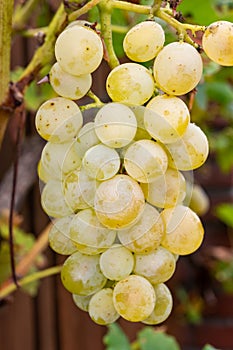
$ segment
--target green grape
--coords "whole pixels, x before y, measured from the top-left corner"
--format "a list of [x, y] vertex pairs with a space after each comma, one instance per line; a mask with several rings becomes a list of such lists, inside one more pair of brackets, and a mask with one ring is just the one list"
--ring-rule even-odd
[[107, 280], [100, 270], [99, 261], [99, 255], [86, 255], [79, 252], [75, 252], [66, 259], [62, 268], [61, 273], [61, 279], [64, 286], [67, 290], [74, 294], [85, 295], [89, 295], [94, 293], [103, 288]]
[[89, 305], [90, 299], [91, 299], [93, 295], [92, 294], [90, 295], [86, 295], [72, 294], [72, 297], [74, 302], [77, 307], [83, 311], [89, 312], [88, 311]]
[[61, 218], [60, 218], [53, 221], [53, 225], [50, 230], [49, 233], [49, 243], [51, 248], [57, 253], [64, 255], [69, 255], [75, 252], [77, 249], [73, 243], [70, 237], [70, 224], [73, 218], [73, 216], [69, 216]]
[[161, 245], [172, 253], [180, 255], [185, 255], [190, 254], [196, 251], [200, 246], [203, 240], [204, 236], [204, 230], [201, 222], [199, 218], [196, 213], [189, 208], [182, 205], [178, 205], [177, 207], [164, 209], [161, 215], [164, 221], [165, 229], [165, 234], [162, 239]]
[[145, 278], [141, 276], [135, 275], [131, 275], [126, 278], [116, 283], [113, 292], [113, 302], [116, 309], [120, 316], [129, 321], [134, 322], [140, 322], [146, 319], [152, 312], [155, 306], [156, 298], [154, 289], [150, 282]]
[[182, 95], [187, 93], [194, 89], [201, 79], [203, 67], [201, 56], [193, 46], [187, 43], [183, 42], [174, 42], [165, 46], [159, 53], [155, 60], [153, 69], [155, 81], [159, 88], [169, 95]]
[[73, 213], [72, 209], [66, 201], [64, 197], [63, 187], [61, 181], [55, 180], [49, 180], [45, 185], [42, 191], [41, 196], [41, 203], [42, 207], [46, 214], [52, 217], [59, 218], [67, 216]]
[[99, 291], [93, 295], [89, 303], [88, 311], [91, 318], [94, 322], [100, 325], [105, 325], [110, 324], [116, 321], [120, 316], [117, 312], [114, 306], [113, 301], [113, 290], [110, 288], [104, 288]]
[[[47, 183], [50, 179], [52, 179], [52, 177], [50, 173], [49, 174], [43, 165], [42, 161], [40, 160], [39, 160], [37, 168], [37, 173], [39, 178], [43, 183]], [[56, 179], [56, 175], [55, 177], [53, 177], [54, 181]]]
[[162, 247], [158, 247], [157, 249], [147, 254], [135, 254], [135, 264], [133, 272], [138, 275], [142, 276], [146, 278], [153, 284], [165, 282], [171, 278], [175, 271], [176, 263], [174, 256], [171, 252], [166, 249]]
[[116, 150], [102, 144], [99, 144], [94, 146], [87, 150], [84, 156], [82, 161], [82, 165], [84, 169], [90, 177], [98, 181], [102, 181], [111, 178], [116, 175], [120, 167], [120, 158]]
[[114, 280], [118, 281], [127, 277], [132, 272], [134, 265], [134, 259], [133, 255], [128, 249], [123, 246], [119, 244], [115, 244], [100, 255], [100, 268], [105, 277], [106, 277], [110, 280]]
[[184, 177], [181, 172], [175, 169], [168, 168], [163, 176], [156, 178], [153, 182], [147, 183], [141, 183], [140, 185], [144, 193], [145, 198], [147, 202], [157, 207], [162, 208], [174, 207], [176, 205], [181, 203], [184, 199], [186, 195], [186, 182]]
[[188, 187], [188, 193], [187, 198], [189, 201], [188, 205], [196, 214], [200, 216], [205, 215], [208, 211], [210, 207], [210, 201], [208, 196], [202, 187], [196, 184], [195, 183], [192, 187], [191, 184], [189, 189]]
[[78, 134], [77, 141], [78, 144], [79, 154], [83, 157], [87, 150], [92, 147], [100, 143], [100, 141], [96, 134], [94, 124], [94, 122], [88, 122], [81, 128]]
[[173, 143], [166, 145], [168, 156], [168, 162], [170, 167], [173, 168], [186, 171], [189, 170], [193, 170], [203, 165], [206, 160], [208, 156], [209, 151], [209, 147], [207, 138], [203, 131], [196, 125], [194, 123], [190, 123], [182, 137], [177, 141]]
[[202, 38], [202, 43], [204, 51], [209, 58], [213, 61], [223, 66], [233, 66], [233, 23], [226, 21], [216, 21], [208, 26], [205, 31]]
[[149, 139], [153, 138], [151, 136], [145, 128], [144, 119], [145, 107], [143, 106], [130, 106], [136, 118], [137, 122], [137, 130], [134, 139], [136, 141], [143, 139]]
[[80, 211], [74, 216], [72, 221], [70, 225], [70, 236], [74, 244], [81, 253], [91, 255], [95, 255], [100, 253], [111, 247], [115, 240], [116, 235], [116, 231], [109, 229], [105, 227], [99, 222], [93, 209], [88, 208]]
[[71, 208], [75, 212], [80, 209], [85, 209], [91, 206], [93, 206], [96, 187], [97, 187], [97, 182], [93, 179], [88, 176], [83, 169], [78, 169], [69, 173], [65, 178], [63, 182], [64, 197], [66, 201]]
[[96, 192], [94, 207], [97, 216], [99, 220], [104, 226], [115, 229], [125, 227], [130, 225], [134, 223], [139, 217], [143, 210], [145, 202], [143, 193], [138, 183], [127, 175], [122, 175], [118, 174], [112, 178], [101, 183], [98, 188]]
[[52, 67], [49, 74], [49, 81], [54, 91], [59, 95], [63, 97], [75, 100], [79, 99], [86, 95], [90, 89], [92, 84], [92, 78], [90, 73], [81, 75], [72, 75], [64, 71], [57, 61]]
[[174, 96], [170, 96], [163, 94], [165, 95], [159, 95], [155, 97], [150, 100], [146, 107], [144, 118], [145, 127], [149, 134], [155, 139], [163, 143], [171, 143], [178, 140], [184, 133], [190, 121], [190, 114], [188, 108], [184, 102], [179, 98]]
[[75, 102], [63, 97], [56, 97], [45, 102], [40, 106], [36, 114], [35, 121], [36, 128], [41, 137], [48, 141], [55, 143], [61, 143], [71, 141], [78, 133], [83, 123], [83, 119], [82, 114], [78, 106]]
[[44, 170], [52, 179], [55, 178], [60, 180], [62, 179], [71, 172], [81, 167], [81, 158], [79, 153], [77, 141], [73, 140], [74, 141], [59, 144], [55, 143], [48, 142], [43, 149], [41, 156], [41, 162]]
[[155, 180], [159, 176], [163, 175], [167, 169], [168, 163], [168, 159], [166, 153], [162, 147], [157, 143], [151, 140], [139, 140], [130, 145], [125, 153], [124, 161], [124, 165], [127, 172], [130, 176], [139, 182], [147, 183]]
[[163, 322], [167, 319], [171, 312], [172, 311], [173, 301], [171, 293], [169, 289], [164, 283], [161, 283], [153, 286], [155, 291], [156, 298], [156, 302], [154, 310], [148, 318], [142, 321], [145, 324], [149, 325], [153, 325], [158, 324]]
[[95, 130], [98, 137], [101, 141], [108, 146], [114, 148], [119, 148], [123, 147], [128, 144], [132, 141], [135, 135], [137, 128], [137, 123], [136, 118], [132, 110], [128, 107], [122, 104], [118, 103], [109, 103], [103, 107], [97, 112], [94, 123], [95, 123]]
[[58, 62], [64, 70], [68, 73], [72, 75], [80, 75], [87, 74], [91, 73], [97, 69], [101, 62], [103, 57], [103, 45], [100, 36], [92, 29], [90, 27], [78, 25], [73, 25], [62, 32], [58, 37], [55, 44], [55, 55]]
[[108, 94], [113, 101], [118, 102], [124, 103], [130, 105], [142, 105], [150, 99], [154, 91], [154, 80], [152, 75], [148, 69], [141, 65], [136, 63], [124, 63], [114, 68], [109, 74], [106, 81], [106, 89]]
[[150, 205], [146, 203], [143, 212], [140, 217], [138, 221], [131, 227], [127, 229], [122, 229], [117, 232], [119, 240], [123, 245], [133, 252], [139, 254], [144, 253], [148, 253], [155, 249], [157, 249], [161, 241], [162, 237], [164, 233], [164, 225], [159, 213], [155, 208]]
[[123, 43], [123, 47], [126, 54], [132, 61], [141, 62], [145, 62], [150, 60], [154, 58], [162, 48], [164, 44], [165, 40], [165, 35], [163, 29], [160, 24], [153, 21], [145, 21], [137, 24], [128, 31], [124, 39]]

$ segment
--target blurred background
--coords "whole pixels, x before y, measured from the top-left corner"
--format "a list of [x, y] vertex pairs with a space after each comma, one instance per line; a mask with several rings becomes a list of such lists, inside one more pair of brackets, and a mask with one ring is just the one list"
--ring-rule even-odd
[[[168, 334], [174, 335], [183, 350], [198, 350], [208, 343], [222, 350], [233, 350], [233, 200], [233, 67], [223, 68], [209, 61], [203, 55], [205, 64], [203, 79], [198, 88], [191, 111], [192, 121], [199, 125], [207, 134], [210, 144], [210, 155], [204, 166], [194, 172], [196, 186], [192, 200], [192, 207], [201, 217], [205, 230], [204, 243], [197, 252], [189, 256], [179, 258], [175, 274], [168, 283], [174, 298], [174, 306], [171, 316], [162, 326]], [[59, 274], [31, 284], [0, 301], [0, 350], [104, 350], [103, 337], [108, 328], [94, 324], [86, 313], [77, 309], [70, 295], [61, 284]], [[54, 96], [49, 84], [38, 85], [34, 81], [27, 90], [25, 98], [27, 112], [23, 135], [23, 141], [18, 162], [18, 176], [15, 203], [15, 258], [17, 263], [28, 253], [38, 237], [48, 227], [49, 219], [43, 211], [40, 204], [40, 191], [37, 173], [37, 165], [44, 143], [36, 134], [34, 123], [35, 111], [43, 101]], [[5, 284], [11, 276], [7, 221], [12, 189], [13, 164], [17, 153], [17, 134], [20, 122], [17, 116], [10, 119], [0, 154], [0, 286]], [[41, 35], [30, 37], [28, 28], [46, 27], [52, 18], [61, 1], [36, 1], [25, 22], [14, 30], [12, 42], [12, 80], [16, 80], [30, 60], [40, 43]], [[177, 8], [188, 23], [207, 25], [219, 19], [233, 20], [233, 2], [225, 0], [197, 0], [193, 2], [183, 0]], [[64, 258], [54, 253], [45, 243], [41, 252], [26, 273], [63, 263]], [[105, 82], [109, 69], [105, 61], [93, 75], [93, 90], [103, 101], [107, 101]], [[113, 24], [129, 27], [144, 18], [116, 11], [113, 16]], [[136, 332], [144, 327], [142, 324], [133, 324], [120, 319], [119, 323], [131, 341], [135, 340]], [[122, 51], [122, 41], [124, 34], [114, 33], [115, 50], [123, 63], [126, 59]], [[176, 36], [170, 28], [165, 26], [167, 42], [175, 40]], [[36, 81], [40, 80], [49, 70], [49, 65], [36, 77]], [[98, 21], [96, 10], [90, 12], [90, 21]], [[86, 98], [79, 103], [87, 103]], [[141, 1], [147, 5], [150, 1]], [[18, 6], [23, 6], [21, 1]]]

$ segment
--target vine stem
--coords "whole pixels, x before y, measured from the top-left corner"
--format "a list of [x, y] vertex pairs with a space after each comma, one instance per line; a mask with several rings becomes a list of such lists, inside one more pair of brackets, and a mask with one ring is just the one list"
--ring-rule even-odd
[[94, 7], [99, 4], [102, 0], [91, 0], [81, 8], [73, 12], [69, 15], [69, 21], [73, 21], [77, 19], [77, 18], [91, 10]]
[[13, 30], [14, 32], [19, 31], [25, 28], [26, 24], [28, 20], [31, 17], [33, 9], [38, 5], [39, 1], [40, 0], [28, 0], [22, 4], [16, 6], [13, 16], [12, 23]]
[[107, 52], [108, 58], [107, 56], [109, 66], [112, 69], [119, 65], [119, 61], [114, 50], [112, 38], [111, 20], [112, 8], [112, 0], [102, 0], [99, 4], [98, 6], [100, 18], [101, 30], [101, 34], [104, 40], [105, 45], [106, 45]]
[[[40, 271], [34, 273], [24, 277], [18, 281], [19, 286], [22, 287], [32, 282], [57, 274], [61, 272], [62, 266], [59, 265], [59, 266], [50, 267], [50, 268]], [[12, 282], [5, 287], [1, 289], [0, 290], [0, 300], [7, 297], [8, 296], [17, 289], [16, 285]]]
[[0, 3], [0, 53], [1, 51], [0, 60], [0, 78], [1, 76], [0, 82], [0, 148], [2, 143], [5, 132], [6, 127], [9, 117], [9, 112], [1, 108], [1, 106], [5, 99], [8, 91], [8, 85], [10, 78], [10, 56], [11, 44], [12, 22], [13, 7], [14, 1], [12, 0], [2, 0]]

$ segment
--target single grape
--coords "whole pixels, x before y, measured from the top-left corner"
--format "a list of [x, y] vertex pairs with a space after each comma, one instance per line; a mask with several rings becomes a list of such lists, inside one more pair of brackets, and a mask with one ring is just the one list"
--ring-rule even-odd
[[106, 277], [110, 280], [114, 280], [118, 281], [127, 277], [132, 272], [134, 265], [134, 257], [132, 253], [126, 248], [123, 246], [119, 244], [115, 244], [100, 255], [100, 268], [105, 277]]
[[108, 146], [114, 148], [118, 148], [123, 147], [128, 144], [132, 141], [136, 133], [137, 127], [137, 121], [135, 116], [132, 110], [128, 107], [122, 104], [118, 103], [109, 103], [103, 107], [97, 112], [94, 123], [95, 123], [95, 131], [98, 137], [101, 141]]
[[168, 164], [168, 160], [167, 155], [163, 148], [159, 144], [154, 141], [150, 140], [140, 140], [135, 142], [129, 146], [125, 153], [124, 160], [124, 165], [127, 172], [130, 176], [139, 182], [147, 183], [155, 180], [159, 176], [163, 175], [167, 168]]
[[139, 23], [134, 26], [129, 30], [124, 38], [123, 45], [124, 50], [127, 56], [133, 61], [140, 62], [144, 62], [148, 61], [152, 59], [156, 56], [163, 46], [165, 41], [165, 35], [163, 29], [160, 24], [153, 21], [146, 21]]
[[198, 126], [193, 123], [190, 123], [187, 128], [185, 132], [179, 140], [175, 142], [170, 144], [166, 144], [168, 157], [168, 162], [170, 167], [177, 169], [186, 171], [195, 169], [201, 166], [206, 160], [208, 156], [209, 151], [209, 147], [207, 138], [203, 131]]
[[63, 97], [75, 100], [79, 99], [85, 96], [90, 89], [92, 84], [92, 78], [90, 73], [81, 75], [72, 75], [63, 70], [59, 63], [57, 61], [52, 67], [49, 74], [49, 80], [52, 87], [55, 92], [59, 95]]
[[[38, 163], [37, 169], [37, 173], [39, 178], [43, 183], [47, 183], [50, 179], [52, 179], [52, 177], [50, 173], [49, 174], [43, 165], [42, 160], [41, 162], [41, 158]], [[55, 177], [53, 177], [54, 181], [56, 179], [56, 175]]]
[[171, 312], [172, 311], [173, 301], [171, 293], [169, 289], [164, 283], [161, 283], [153, 286], [155, 291], [156, 298], [156, 302], [154, 310], [148, 318], [142, 321], [145, 324], [149, 325], [153, 325], [158, 324], [163, 322], [167, 319]]
[[45, 185], [42, 191], [41, 196], [41, 203], [42, 207], [46, 214], [52, 217], [59, 218], [67, 216], [73, 214], [73, 210], [72, 209], [66, 201], [64, 197], [63, 187], [61, 181], [55, 180], [49, 180]]
[[201, 79], [203, 67], [201, 56], [193, 46], [187, 43], [183, 42], [174, 42], [167, 45], [161, 50], [156, 58], [155, 58], [153, 70], [155, 81], [161, 90], [170, 95], [182, 95], [187, 93], [194, 89]]
[[111, 99], [116, 102], [119, 102], [131, 105], [142, 105], [150, 99], [154, 91], [154, 80], [152, 75], [148, 69], [141, 65], [136, 63], [124, 63], [114, 68], [109, 74], [106, 81], [106, 86], [107, 92]]
[[52, 179], [55, 178], [60, 180], [65, 178], [69, 173], [81, 167], [81, 158], [79, 153], [78, 146], [77, 142], [75, 140], [68, 142], [59, 144], [55, 143], [48, 142], [43, 149], [41, 156], [41, 162], [44, 170]]
[[68, 73], [72, 75], [80, 75], [87, 74], [91, 73], [97, 69], [101, 62], [103, 57], [103, 45], [100, 36], [92, 29], [90, 27], [78, 25], [73, 25], [67, 29], [62, 32], [58, 37], [55, 44], [55, 55], [58, 62], [64, 70]]
[[87, 150], [93, 146], [94, 146], [100, 143], [100, 141], [95, 131], [94, 122], [88, 122], [81, 128], [78, 134], [77, 140], [79, 152], [82, 157], [83, 157]]
[[91, 206], [93, 206], [95, 193], [97, 186], [97, 182], [93, 179], [88, 176], [83, 169], [78, 169], [69, 173], [65, 178], [63, 182], [63, 187], [64, 197], [66, 201], [75, 213], [80, 209], [85, 209]]
[[102, 144], [98, 144], [90, 148], [85, 154], [83, 158], [82, 163], [84, 169], [90, 177], [98, 181], [102, 181], [111, 178], [116, 175], [120, 167], [120, 158], [116, 150]]
[[93, 295], [89, 303], [88, 311], [91, 318], [94, 322], [101, 325], [105, 325], [110, 324], [116, 321], [120, 316], [117, 312], [114, 306], [113, 301], [113, 290], [110, 288], [104, 288], [99, 291]]
[[50, 230], [49, 233], [49, 243], [51, 248], [57, 253], [64, 255], [69, 255], [75, 252], [77, 249], [73, 243], [70, 237], [70, 224], [73, 218], [72, 216], [68, 216], [66, 217], [60, 218], [53, 221], [53, 225]]
[[142, 276], [146, 278], [153, 284], [165, 282], [171, 278], [175, 271], [176, 263], [174, 256], [171, 252], [166, 249], [162, 247], [158, 247], [157, 249], [147, 254], [135, 254], [135, 264], [133, 272], [138, 275]]
[[130, 177], [126, 175], [122, 175], [118, 174], [112, 178], [101, 183], [98, 188], [96, 192], [94, 207], [97, 216], [100, 222], [105, 226], [110, 228], [117, 229], [128, 226], [134, 223], [139, 217], [143, 210], [145, 202], [143, 193], [138, 183]]
[[185, 255], [190, 254], [197, 250], [200, 246], [203, 240], [204, 236], [204, 230], [201, 222], [199, 218], [196, 213], [189, 208], [183, 205], [179, 205], [173, 208], [164, 209], [161, 215], [164, 221], [165, 229], [165, 234], [162, 239], [161, 245], [172, 253], [180, 255]]
[[73, 243], [77, 248], [81, 252], [85, 254], [91, 255], [95, 255], [100, 253], [111, 247], [115, 240], [116, 235], [116, 231], [109, 229], [105, 227], [99, 222], [93, 209], [88, 208], [80, 211], [74, 216], [72, 221], [70, 225], [70, 236]]
[[209, 58], [213, 61], [223, 66], [233, 66], [233, 23], [226, 21], [216, 21], [208, 26], [205, 31], [202, 38], [202, 43], [204, 51]]
[[184, 177], [181, 172], [175, 169], [168, 168], [163, 176], [156, 178], [153, 182], [147, 183], [141, 183], [140, 185], [144, 193], [147, 202], [157, 207], [162, 208], [174, 207], [176, 205], [181, 203], [184, 199], [186, 195], [186, 182]]
[[148, 132], [154, 139], [159, 141], [163, 143], [171, 143], [178, 140], [184, 133], [190, 121], [190, 114], [188, 108], [184, 102], [180, 98], [173, 96], [169, 96], [165, 94], [163, 95], [159, 95], [151, 99], [147, 105], [145, 111], [144, 117], [144, 121], [145, 127]]
[[191, 184], [188, 187], [187, 201], [187, 205], [199, 216], [201, 216], [205, 215], [208, 211], [210, 207], [210, 201], [208, 196], [204, 189], [200, 185], [194, 184], [192, 187]]
[[62, 97], [56, 97], [45, 102], [40, 106], [36, 114], [35, 120], [36, 128], [41, 137], [48, 141], [55, 143], [61, 143], [66, 142], [71, 140], [75, 137], [82, 126], [83, 122], [82, 114], [77, 104], [69, 99]]
[[86, 295], [72, 294], [72, 297], [74, 302], [77, 307], [83, 311], [89, 312], [88, 311], [89, 305], [90, 299], [91, 299], [93, 295], [92, 294], [90, 295]]
[[86, 255], [79, 252], [75, 252], [66, 259], [62, 268], [61, 273], [61, 279], [64, 286], [67, 290], [74, 294], [85, 295], [89, 295], [94, 293], [103, 288], [107, 280], [100, 270], [99, 261], [99, 255]]
[[157, 249], [161, 241], [162, 237], [164, 233], [164, 227], [163, 222], [157, 209], [146, 203], [143, 212], [140, 217], [138, 221], [131, 227], [127, 229], [122, 229], [117, 232], [120, 242], [126, 247], [130, 250], [135, 253], [148, 253], [155, 249]]
[[113, 292], [113, 302], [116, 309], [120, 316], [129, 321], [134, 322], [140, 322], [146, 319], [152, 312], [155, 306], [156, 298], [154, 289], [150, 282], [145, 278], [141, 276], [131, 275], [126, 278], [118, 282], [115, 286]]

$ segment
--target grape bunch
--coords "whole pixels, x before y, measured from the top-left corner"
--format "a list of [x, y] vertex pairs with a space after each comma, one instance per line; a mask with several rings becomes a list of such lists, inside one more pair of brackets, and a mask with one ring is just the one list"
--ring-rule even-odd
[[[41, 201], [44, 211], [54, 220], [49, 236], [50, 247], [56, 252], [68, 256], [62, 268], [61, 279], [66, 289], [72, 293], [75, 304], [81, 309], [88, 312], [92, 320], [98, 324], [104, 325], [114, 322], [120, 317], [132, 322], [142, 322], [146, 324], [158, 324], [167, 319], [172, 309], [172, 295], [166, 283], [174, 273], [178, 257], [190, 254], [197, 250], [203, 241], [204, 231], [200, 218], [189, 206], [190, 192], [187, 174], [205, 163], [209, 151], [207, 138], [202, 130], [191, 121], [188, 107], [179, 96], [186, 94], [194, 89], [201, 79], [203, 66], [201, 56], [191, 44], [182, 41], [165, 44], [165, 34], [160, 24], [150, 20], [136, 25], [129, 30], [124, 39], [123, 48], [130, 61], [113, 67], [106, 80], [106, 90], [111, 101], [93, 110], [93, 121], [85, 122], [85, 113], [76, 102], [91, 89], [92, 73], [100, 66], [104, 53], [102, 40], [92, 25], [85, 21], [74, 21], [58, 36], [55, 46], [56, 63], [52, 66], [49, 76], [50, 83], [58, 96], [43, 103], [37, 111], [35, 122], [38, 132], [47, 142], [42, 152], [38, 168], [39, 177], [43, 183]], [[209, 26], [203, 35], [203, 48], [211, 59], [223, 65], [232, 65], [232, 23], [220, 22]], [[150, 70], [141, 64], [150, 60], [154, 63]]]

